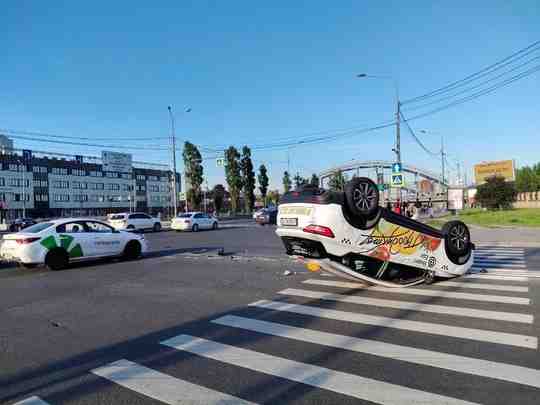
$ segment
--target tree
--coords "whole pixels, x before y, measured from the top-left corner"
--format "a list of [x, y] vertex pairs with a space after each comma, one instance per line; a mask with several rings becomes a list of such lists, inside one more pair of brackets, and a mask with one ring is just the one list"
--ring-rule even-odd
[[278, 190], [268, 191], [268, 201], [274, 203], [272, 204], [276, 205], [279, 203], [280, 195]]
[[313, 173], [310, 180], [310, 184], [315, 187], [319, 187], [319, 183], [320, 181], [318, 176], [316, 175], [318, 174]]
[[223, 185], [221, 184], [216, 184], [212, 190], [214, 206], [216, 214], [220, 212], [221, 211], [223, 207], [223, 203], [225, 195], [225, 189]]
[[187, 199], [189, 203], [194, 209], [198, 209], [201, 201], [201, 185], [203, 182], [203, 174], [202, 157], [197, 147], [193, 144], [186, 141], [184, 144], [183, 154], [184, 166], [185, 168], [186, 190]]
[[269, 183], [269, 179], [267, 174], [267, 170], [264, 164], [261, 164], [259, 168], [258, 180], [259, 186], [259, 190], [262, 196], [263, 201], [263, 205], [267, 206], [266, 205], [266, 199], [268, 188]]
[[511, 208], [512, 203], [515, 199], [516, 195], [515, 185], [510, 182], [506, 182], [503, 177], [494, 176], [494, 177], [487, 178], [485, 183], [477, 187], [476, 199], [480, 205], [489, 209], [506, 209]]
[[540, 190], [540, 163], [532, 167], [526, 166], [516, 170], [516, 188], [518, 192], [532, 192]]
[[240, 163], [241, 167], [242, 175], [242, 179], [244, 191], [244, 198], [245, 208], [247, 212], [251, 212], [253, 209], [255, 201], [255, 197], [254, 192], [256, 185], [255, 178], [255, 174], [253, 168], [253, 164], [251, 158], [251, 152], [250, 147], [244, 146], [242, 150], [242, 158]]
[[347, 183], [347, 178], [341, 171], [337, 171], [333, 173], [333, 174], [330, 178], [329, 182], [329, 186], [330, 190], [337, 191], [344, 191], [345, 185], [346, 181]]
[[230, 146], [225, 152], [225, 158], [226, 162], [225, 167], [226, 180], [228, 185], [231, 201], [231, 209], [235, 214], [238, 210], [239, 196], [242, 189], [243, 185], [241, 174], [241, 169], [239, 159], [240, 159], [240, 155], [238, 151], [234, 146]]
[[290, 175], [286, 170], [284, 173], [283, 180], [283, 184], [284, 192], [286, 193], [290, 191], [292, 184], [291, 180]]

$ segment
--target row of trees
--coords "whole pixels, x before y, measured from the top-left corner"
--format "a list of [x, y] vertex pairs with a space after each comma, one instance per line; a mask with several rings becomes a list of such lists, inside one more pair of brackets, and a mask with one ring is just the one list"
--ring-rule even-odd
[[[244, 198], [244, 209], [248, 212], [253, 210], [255, 203], [256, 180], [250, 147], [244, 146], [241, 153], [232, 145], [225, 152], [225, 170], [226, 180], [231, 201], [231, 208], [233, 212], [238, 212], [241, 208], [239, 204], [241, 194]], [[190, 208], [199, 209], [203, 194], [201, 189], [204, 179], [204, 171], [202, 163], [202, 157], [196, 145], [185, 141], [183, 155], [187, 193], [186, 197]], [[265, 204], [267, 200], [269, 181], [267, 169], [264, 164], [259, 167], [259, 172], [257, 178], [261, 195]], [[210, 193], [217, 211], [222, 210], [226, 192], [225, 187], [221, 184], [217, 184]], [[271, 199], [276, 197], [274, 192]]]
[[[294, 181], [295, 188], [299, 188], [301, 186], [309, 184], [313, 186], [319, 186], [320, 180], [318, 176], [314, 172], [310, 179], [304, 178], [297, 172], [292, 181], [289, 172], [285, 170], [283, 177], [283, 188], [285, 192], [289, 192], [292, 187]], [[340, 171], [336, 171], [330, 178], [328, 184], [330, 189], [336, 191], [343, 191], [348, 178], [344, 173]]]
[[516, 170], [516, 181], [515, 183], [517, 192], [531, 192], [540, 191], [540, 163], [538, 163], [532, 166], [525, 166]]

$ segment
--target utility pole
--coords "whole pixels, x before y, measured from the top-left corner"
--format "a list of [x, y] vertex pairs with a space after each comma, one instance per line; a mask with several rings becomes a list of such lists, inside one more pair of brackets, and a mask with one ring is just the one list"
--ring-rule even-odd
[[396, 105], [397, 103], [396, 110], [396, 147], [397, 163], [401, 163], [400, 139], [400, 107], [399, 96], [397, 92], [397, 86], [396, 88]]
[[177, 215], [177, 208], [176, 173], [176, 143], [175, 134], [174, 115], [173, 117], [171, 106], [168, 106], [168, 108], [171, 124], [171, 137], [172, 159], [173, 172], [172, 175], [172, 190], [173, 196], [172, 200], [173, 204], [173, 209], [174, 217], [178, 216]]
[[442, 175], [442, 182], [444, 185], [445, 181], [445, 159], [444, 144], [443, 137], [441, 134], [441, 157]]
[[457, 169], [458, 181], [458, 185], [461, 185], [462, 183], [461, 174], [461, 170], [460, 163], [461, 162], [457, 161]]

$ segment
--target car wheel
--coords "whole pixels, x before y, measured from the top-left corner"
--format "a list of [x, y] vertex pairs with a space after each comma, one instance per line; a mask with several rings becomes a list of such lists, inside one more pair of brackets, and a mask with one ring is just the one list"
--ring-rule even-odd
[[141, 244], [137, 241], [131, 240], [133, 241], [128, 242], [124, 250], [122, 258], [125, 260], [135, 260], [139, 258], [141, 254]]
[[62, 249], [58, 248], [52, 250], [47, 253], [45, 260], [45, 264], [47, 268], [53, 271], [56, 271], [64, 269], [68, 266], [69, 258], [67, 252]]
[[33, 263], [21, 263], [21, 266], [26, 269], [33, 269], [37, 267], [37, 264]]
[[217, 230], [218, 228], [218, 223], [216, 222], [214, 222], [212, 228], [213, 230]]
[[153, 232], [157, 232], [161, 231], [161, 227], [162, 228], [160, 223], [155, 223], [153, 227]]
[[194, 224], [192, 227], [192, 231], [194, 232], [198, 232], [199, 231], [199, 227], [198, 224]]
[[375, 216], [379, 210], [379, 192], [377, 186], [371, 179], [364, 177], [357, 178], [354, 178], [345, 185], [345, 193], [346, 201], [350, 211], [355, 215], [365, 218], [369, 218]]
[[135, 228], [135, 226], [133, 225], [128, 225], [126, 229], [129, 230], [134, 230]]
[[448, 256], [452, 258], [462, 258], [469, 255], [471, 250], [470, 233], [467, 225], [460, 221], [450, 221], [443, 226], [442, 230], [445, 240], [445, 246]]

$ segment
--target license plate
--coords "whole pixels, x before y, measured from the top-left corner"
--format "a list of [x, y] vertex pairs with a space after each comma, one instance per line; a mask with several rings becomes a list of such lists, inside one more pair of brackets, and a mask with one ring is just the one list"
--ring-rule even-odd
[[283, 226], [297, 226], [298, 222], [298, 219], [296, 218], [281, 218], [280, 220], [280, 224]]

